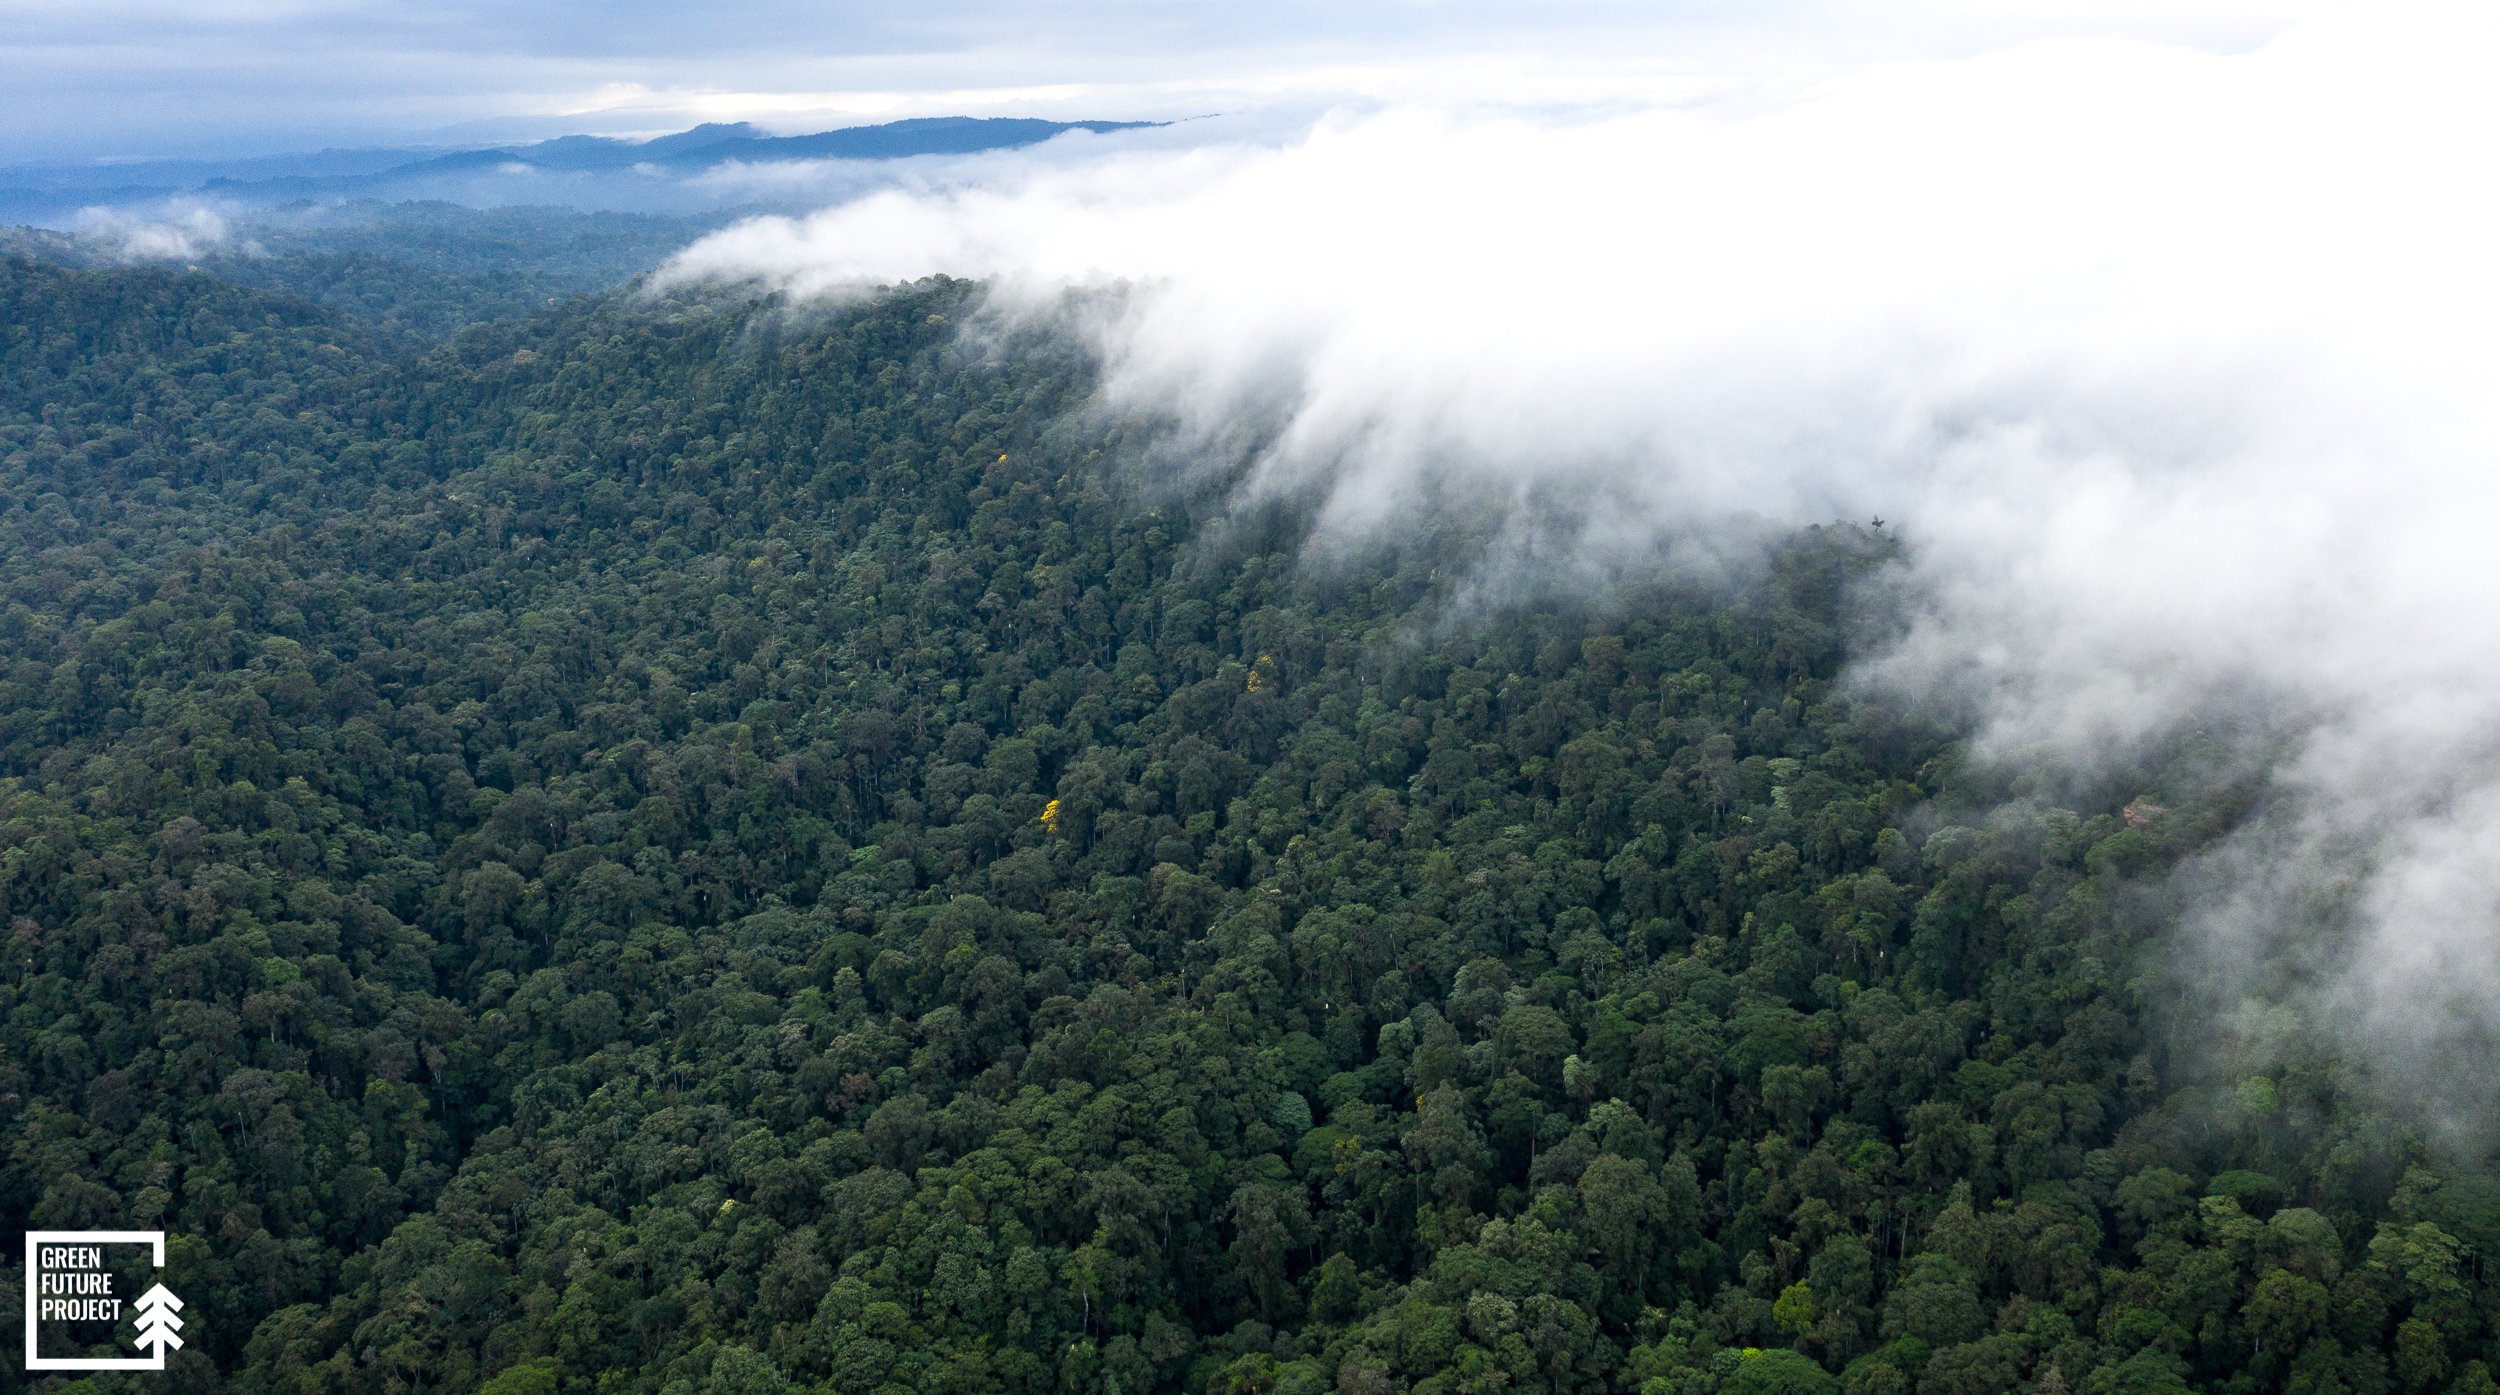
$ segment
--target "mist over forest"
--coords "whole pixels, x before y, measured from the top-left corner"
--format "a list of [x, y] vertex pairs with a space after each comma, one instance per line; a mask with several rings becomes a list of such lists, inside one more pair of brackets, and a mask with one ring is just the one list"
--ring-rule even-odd
[[[518, 203], [464, 184], [270, 185], [264, 198], [113, 201], [0, 234], [0, 1203], [13, 1232], [162, 1231], [185, 1325], [160, 1374], [0, 1372], [0, 1389], [481, 1395], [1150, 1395], [2227, 1395], [2500, 1391], [2499, 873], [2500, 594], [2482, 559], [2495, 488], [2493, 207], [2459, 172], [2494, 122], [2488, 22], [2407, 9], [2401, 22], [2332, 13], [2239, 48], [2083, 36], [1846, 68], [1709, 102], [1343, 105], [1314, 120], [858, 127], [980, 145], [869, 177], [818, 167], [680, 201]], [[680, 181], [789, 137], [723, 124], [689, 132]], [[514, 147], [607, 181], [639, 147], [573, 137]], [[43, 1319], [44, 1351], [128, 1352], [126, 1329]]]

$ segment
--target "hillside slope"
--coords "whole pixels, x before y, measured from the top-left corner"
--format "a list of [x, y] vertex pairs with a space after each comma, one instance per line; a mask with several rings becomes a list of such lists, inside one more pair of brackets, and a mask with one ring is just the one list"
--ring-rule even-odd
[[1602, 602], [1547, 599], [1456, 623], [1447, 603], [1464, 540], [1427, 537], [1325, 573], [1297, 564], [1304, 523], [1287, 504], [1243, 516], [1134, 472], [1143, 428], [1088, 413], [1090, 365], [1045, 337], [974, 354], [957, 340], [977, 288], [931, 280], [830, 316], [727, 303], [578, 303], [396, 360], [319, 307], [195, 275], [0, 264], [0, 327], [0, 1209], [37, 1227], [162, 1226], [197, 1325], [166, 1389], [267, 1391], [1454, 1392], [2489, 1390], [2500, 1210], [2489, 1185], [2337, 1095], [2328, 1072], [2238, 1079], [2170, 1050], [2159, 993], [2160, 871], [2234, 812], [2154, 771], [2104, 806], [2063, 808], [1967, 776], [1943, 735], [1838, 686], [1855, 591], [1897, 544], [1854, 527], [1807, 530], [1731, 589], [1652, 578]]

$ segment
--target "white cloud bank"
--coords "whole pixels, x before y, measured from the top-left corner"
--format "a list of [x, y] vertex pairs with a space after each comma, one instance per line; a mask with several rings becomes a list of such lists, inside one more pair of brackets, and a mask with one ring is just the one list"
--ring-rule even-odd
[[2500, 244], [2488, 145], [2500, 122], [2492, 11], [2383, 8], [2309, 21], [2254, 52], [2226, 56], [2115, 40], [2045, 42], [1964, 60], [1862, 68], [1781, 103], [1548, 122], [1401, 110], [1325, 123], [1301, 138], [1054, 164], [996, 188], [877, 195], [804, 219], [745, 223], [689, 250], [677, 275], [751, 278], [811, 295], [938, 271], [993, 279], [1004, 302], [1041, 307], [1069, 286], [1125, 281], [1135, 289], [1103, 333], [1112, 399], [1163, 405], [1207, 426], [1288, 403], [1259, 478], [1322, 483], [1339, 528], [1388, 527], [1424, 481], [1454, 479], [1591, 498], [1588, 546], [1758, 517], [1790, 523], [1884, 514], [1914, 537], [1918, 623], [1863, 676], [1972, 702], [1988, 749], [2008, 758], [2085, 763], [2173, 728], [2229, 717], [2278, 752], [2277, 802], [2208, 861], [2207, 927], [2226, 948], [2274, 943], [2319, 892], [2348, 896], [2354, 937], [2305, 1003], [2402, 1063], [2459, 1025], [2500, 1029]]
[[232, 237], [227, 220], [218, 209], [195, 200], [170, 200], [152, 209], [119, 209], [96, 207], [83, 210], [75, 224], [79, 233], [123, 261], [187, 260], [227, 249]]

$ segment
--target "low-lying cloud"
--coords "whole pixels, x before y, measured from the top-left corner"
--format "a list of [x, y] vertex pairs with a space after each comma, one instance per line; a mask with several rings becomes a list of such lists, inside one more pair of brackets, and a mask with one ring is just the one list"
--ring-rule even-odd
[[1908, 633], [1862, 665], [1863, 680], [1961, 705], [1993, 757], [2080, 769], [2199, 725], [2240, 731], [2272, 769], [2261, 811], [2196, 868], [2210, 963], [2285, 962], [2284, 945], [2330, 943], [2294, 1002], [2376, 1047], [2380, 1065], [2433, 1095], [2429, 1048], [2500, 1028], [2500, 575], [2489, 562], [2500, 513], [2500, 279], [2486, 140], [2500, 125], [2493, 20], [2460, 7], [2317, 20], [2251, 53], [2222, 55], [2117, 41], [2039, 43], [1962, 61], [1864, 68], [1780, 101], [1556, 121], [1408, 109], [1327, 121], [1293, 139], [1105, 156], [974, 189], [876, 194], [800, 220], [759, 219], [697, 244], [671, 274], [751, 279], [813, 296], [934, 272], [989, 278], [999, 305], [1039, 310], [1075, 286], [1125, 285], [1100, 333], [1111, 403], [1159, 409], [1214, 438], [1235, 420], [1270, 421], [1247, 487], [1319, 490], [1331, 529], [1386, 528], [1418, 494], [1449, 484], [1588, 500], [1574, 545], [1586, 556], [1724, 528], [1884, 515], [1914, 539]]
[[82, 237], [109, 255], [123, 261], [184, 261], [228, 249], [232, 239], [228, 221], [218, 209], [197, 201], [173, 201], [153, 208], [135, 209], [92, 208], [85, 210], [74, 225]]

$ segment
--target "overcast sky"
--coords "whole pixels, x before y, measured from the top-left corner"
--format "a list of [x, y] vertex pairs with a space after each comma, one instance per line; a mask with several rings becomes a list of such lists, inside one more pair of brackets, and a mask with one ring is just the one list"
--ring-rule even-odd
[[693, 5], [672, 0], [9, 0], [0, 7], [0, 161], [261, 153], [377, 143], [482, 143], [574, 132], [659, 132], [709, 120], [748, 120], [790, 131], [932, 114], [1147, 118], [1404, 101], [1550, 106], [1675, 103], [1811, 78], [1820, 68], [1877, 57], [1947, 57], [2036, 37], [2118, 33], [2226, 50], [2262, 43], [2305, 8], [2292, 0], [1928, 0], [1883, 6], [1686, 0], [1644, 4], [1557, 0], [1531, 5], [1425, 0], [1081, 0], [1077, 3], [749, 0]]

